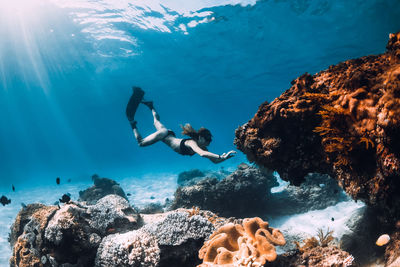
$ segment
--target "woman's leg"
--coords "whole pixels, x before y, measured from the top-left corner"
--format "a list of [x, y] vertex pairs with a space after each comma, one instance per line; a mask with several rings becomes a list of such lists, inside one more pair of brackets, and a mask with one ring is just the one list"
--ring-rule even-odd
[[145, 104], [151, 109], [153, 116], [154, 121], [154, 125], [157, 131], [151, 134], [144, 138], [142, 138], [136, 126], [136, 121], [132, 123], [131, 124], [135, 138], [137, 139], [139, 146], [147, 146], [155, 143], [163, 139], [168, 135], [168, 131], [166, 127], [160, 122], [160, 118], [158, 114], [154, 108], [152, 104], [152, 102], [146, 102]]

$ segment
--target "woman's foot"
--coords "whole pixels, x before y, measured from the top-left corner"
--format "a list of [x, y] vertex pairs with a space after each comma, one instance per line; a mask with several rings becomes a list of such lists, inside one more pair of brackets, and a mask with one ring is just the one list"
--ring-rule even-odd
[[150, 109], [152, 110], [153, 108], [154, 110], [153, 101], [142, 101], [141, 103], [145, 105]]
[[137, 121], [133, 120], [130, 120], [129, 122], [132, 128], [132, 129], [136, 128]]

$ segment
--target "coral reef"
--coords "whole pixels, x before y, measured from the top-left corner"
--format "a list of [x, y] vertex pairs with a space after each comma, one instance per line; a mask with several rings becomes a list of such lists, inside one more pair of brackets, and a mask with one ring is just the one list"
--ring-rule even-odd
[[278, 171], [282, 179], [297, 185], [304, 181], [304, 176], [311, 172], [331, 175], [346, 192], [355, 199], [360, 199], [373, 206], [379, 207], [388, 221], [400, 219], [400, 138], [400, 66], [400, 33], [390, 35], [386, 53], [375, 56], [369, 56], [346, 61], [314, 75], [304, 74], [292, 82], [292, 87], [270, 103], [263, 103], [253, 118], [247, 123], [236, 130], [235, 145], [246, 154], [249, 160], [267, 168]]
[[194, 266], [202, 262], [196, 257], [204, 241], [216, 228], [211, 220], [216, 215], [206, 211], [196, 211], [196, 214], [191, 214], [191, 210], [177, 210], [166, 213], [140, 216], [129, 204], [127, 200], [117, 195], [107, 195], [99, 200], [95, 205], [86, 206], [84, 202], [71, 202], [60, 207], [56, 206], [47, 206], [40, 204], [31, 204], [21, 210], [16, 219], [10, 235], [10, 243], [13, 247], [13, 255], [10, 261], [10, 266], [36, 266], [40, 267], [61, 266], [97, 267], [102, 266], [155, 266], [159, 267], [176, 266]]
[[400, 266], [400, 231], [398, 228], [391, 236], [391, 240], [389, 244], [387, 246], [385, 253], [385, 257], [386, 267], [395, 267]]
[[270, 189], [274, 186], [278, 185], [275, 178], [271, 172], [261, 170], [243, 163], [239, 165], [237, 170], [220, 181], [217, 179], [206, 178], [193, 186], [178, 187], [175, 193], [175, 198], [170, 209], [175, 209], [180, 207], [189, 208], [196, 206], [202, 209], [209, 210], [217, 213], [222, 216], [228, 217], [232, 216], [239, 217], [248, 217], [257, 215], [257, 213], [264, 210], [267, 205], [270, 193]]
[[15, 221], [11, 228], [10, 243], [13, 248], [13, 253], [9, 263], [11, 267], [17, 266], [21, 267], [36, 266], [41, 266], [42, 262], [43, 262], [42, 255], [49, 251], [44, 248], [43, 232], [47, 225], [49, 220], [57, 210], [57, 207], [52, 206], [48, 207], [40, 204], [30, 204], [21, 210], [17, 216]]
[[96, 257], [95, 266], [108, 267], [118, 266], [120, 267], [137, 266], [150, 267], [155, 266], [160, 260], [160, 251], [156, 240], [153, 236], [139, 230], [137, 231], [133, 231], [121, 234], [115, 234], [105, 237], [99, 247]]
[[302, 266], [305, 267], [328, 267], [359, 266], [354, 260], [353, 256], [334, 245], [334, 238], [332, 235], [333, 231], [318, 229], [316, 237], [311, 237], [304, 240], [302, 245], [298, 242], [296, 242], [297, 250], [291, 251], [278, 256], [276, 260], [269, 266], [274, 267]]
[[91, 187], [79, 192], [79, 201], [85, 201], [87, 205], [92, 205], [96, 203], [100, 199], [107, 195], [112, 194], [118, 195], [126, 199], [127, 197], [122, 189], [117, 182], [111, 179], [107, 178], [100, 178], [97, 174], [93, 174], [92, 179], [95, 184]]
[[157, 243], [160, 248], [160, 263], [156, 266], [195, 266], [198, 262], [197, 253], [205, 239], [207, 237], [216, 229], [211, 222], [206, 218], [200, 215], [189, 216], [188, 211], [178, 211], [167, 213], [164, 217], [163, 220], [145, 225], [141, 230], [150, 234], [157, 239]]
[[203, 264], [198, 266], [208, 266], [209, 263], [220, 265], [229, 264], [233, 264], [241, 266], [262, 266], [267, 262], [271, 262], [275, 260], [277, 256], [274, 245], [285, 245], [285, 239], [278, 229], [270, 228], [268, 223], [258, 217], [244, 219], [242, 225], [230, 223], [221, 227], [209, 237], [209, 240], [205, 242], [199, 253], [199, 258], [203, 260]]
[[10, 261], [10, 266], [59, 266], [56, 264], [76, 264], [79, 266], [93, 266], [97, 249], [103, 237], [117, 231], [122, 232], [140, 228], [140, 216], [136, 213], [125, 199], [116, 195], [109, 195], [99, 200], [94, 206], [86, 206], [81, 203], [77, 203], [71, 202], [61, 207], [36, 204], [29, 205], [21, 210], [12, 228], [10, 238], [10, 242], [13, 247], [13, 256]]
[[307, 263], [307, 266], [320, 267], [327, 267], [325, 266], [334, 267], [353, 266], [357, 266], [355, 263], [351, 265], [345, 265], [344, 263], [346, 259], [350, 259], [351, 255], [335, 246], [329, 246], [323, 247], [319, 246], [310, 249], [303, 253], [301, 257], [304, 263]]

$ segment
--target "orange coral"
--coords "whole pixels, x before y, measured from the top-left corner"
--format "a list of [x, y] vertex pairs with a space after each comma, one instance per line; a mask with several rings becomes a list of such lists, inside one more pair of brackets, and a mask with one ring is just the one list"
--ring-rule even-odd
[[311, 172], [328, 174], [335, 178], [347, 193], [354, 198], [383, 209], [385, 213], [398, 219], [400, 215], [400, 206], [392, 204], [400, 202], [400, 138], [400, 66], [400, 33], [391, 34], [386, 53], [345, 61], [313, 75], [304, 74], [291, 82], [291, 87], [270, 103], [266, 102], [261, 105], [256, 115], [247, 123], [236, 130], [235, 145], [247, 155], [248, 159], [263, 167], [277, 171], [282, 179], [297, 185], [304, 181], [304, 177]]
[[235, 264], [239, 266], [259, 266], [264, 265], [267, 261], [271, 262], [275, 260], [277, 256], [274, 245], [285, 245], [285, 240], [281, 232], [277, 229], [269, 227], [269, 224], [258, 217], [244, 219], [242, 225], [230, 223], [225, 225], [220, 228], [210, 236], [209, 240], [205, 242], [199, 253], [199, 258], [204, 260], [202, 266], [206, 266], [211, 263], [219, 265], [228, 264]]

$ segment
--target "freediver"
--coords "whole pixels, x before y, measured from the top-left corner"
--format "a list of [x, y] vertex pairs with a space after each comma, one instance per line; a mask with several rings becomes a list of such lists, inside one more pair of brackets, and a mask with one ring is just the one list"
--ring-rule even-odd
[[[212, 140], [211, 132], [202, 126], [199, 130], [196, 130], [188, 123], [182, 127], [182, 134], [191, 137], [189, 138], [177, 138], [174, 132], [168, 129], [160, 122], [160, 118], [153, 105], [153, 101], [144, 101], [143, 99], [144, 91], [139, 87], [133, 87], [133, 93], [128, 103], [126, 110], [126, 114], [132, 128], [135, 137], [138, 143], [138, 145], [142, 147], [151, 145], [159, 141], [161, 141], [167, 145], [179, 154], [192, 156], [196, 154], [209, 159], [214, 163], [220, 163], [232, 157], [236, 154], [236, 151], [232, 150], [221, 155], [209, 152], [207, 148]], [[157, 131], [144, 138], [140, 135], [137, 126], [137, 122], [134, 118], [137, 108], [140, 103], [144, 104], [151, 110], [154, 120], [154, 125]]]

